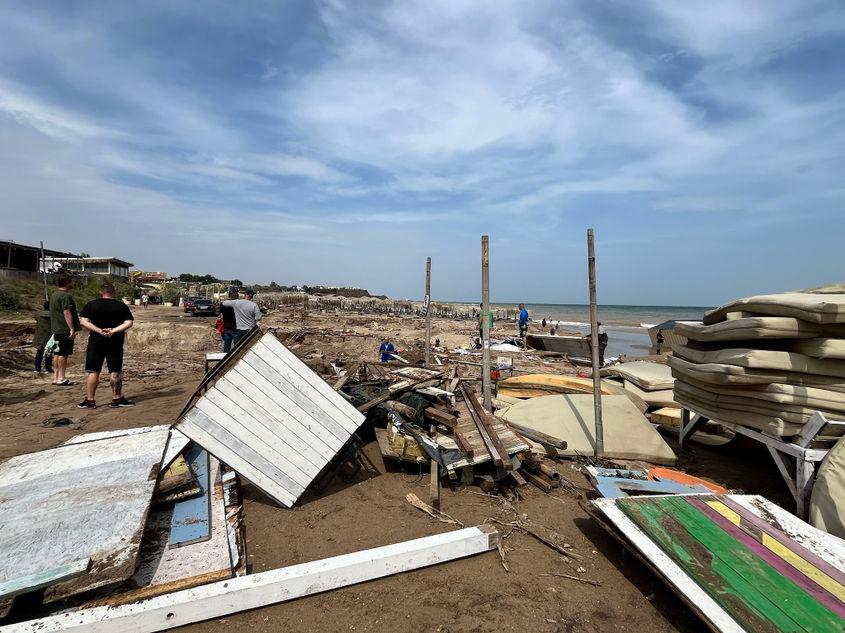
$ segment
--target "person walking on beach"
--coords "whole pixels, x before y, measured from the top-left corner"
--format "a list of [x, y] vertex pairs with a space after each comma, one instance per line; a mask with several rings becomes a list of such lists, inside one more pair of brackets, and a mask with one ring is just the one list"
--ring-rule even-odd
[[95, 397], [104, 360], [106, 361], [110, 376], [110, 383], [113, 394], [111, 404], [113, 408], [134, 406], [134, 403], [123, 396], [123, 379], [122, 372], [125, 337], [125, 331], [133, 326], [134, 318], [128, 306], [114, 297], [115, 287], [106, 281], [101, 288], [101, 298], [90, 301], [84, 307], [80, 315], [82, 327], [90, 331], [86, 353], [85, 369], [88, 373], [85, 399], [76, 406], [82, 409], [96, 409]]
[[35, 315], [36, 329], [33, 343], [36, 348], [36, 354], [34, 364], [34, 369], [35, 373], [40, 375], [42, 372], [42, 361], [45, 372], [53, 373], [53, 362], [52, 354], [45, 354], [45, 347], [52, 333], [51, 328], [51, 321], [49, 305], [49, 301], [45, 301], [43, 305], [43, 309]]
[[519, 306], [520, 311], [519, 318], [519, 336], [523, 337], [527, 334], [528, 328], [529, 318], [529, 314], [523, 303], [520, 303]]
[[658, 330], [655, 338], [656, 342], [656, 354], [661, 355], [664, 342], [664, 335], [662, 334], [662, 330]]
[[142, 306], [146, 309], [148, 305], [149, 301], [149, 297], [147, 293], [146, 292], [142, 294], [141, 298], [141, 302]]
[[54, 353], [54, 375], [52, 384], [63, 387], [70, 386], [74, 384], [66, 378], [67, 359], [73, 352], [75, 338], [80, 329], [80, 324], [76, 304], [70, 292], [74, 286], [74, 278], [68, 275], [59, 279], [59, 289], [51, 295], [49, 306], [52, 336], [58, 345], [57, 349]]
[[395, 353], [395, 349], [389, 337], [385, 337], [379, 348], [380, 360], [382, 362], [388, 362], [393, 360], [393, 354]]
[[[224, 353], [229, 353], [236, 335], [236, 319], [234, 309], [231, 305], [227, 305], [227, 300], [221, 303], [220, 312], [223, 324], [223, 330], [222, 334], [224, 347]], [[230, 289], [228, 296], [228, 300], [237, 300], [239, 296], [237, 289]]]
[[252, 329], [263, 316], [258, 306], [252, 300], [254, 292], [251, 288], [245, 291], [246, 299], [228, 299], [221, 304], [221, 310], [224, 306], [233, 308], [235, 319], [235, 332], [232, 338], [232, 344], [237, 345], [238, 341]]

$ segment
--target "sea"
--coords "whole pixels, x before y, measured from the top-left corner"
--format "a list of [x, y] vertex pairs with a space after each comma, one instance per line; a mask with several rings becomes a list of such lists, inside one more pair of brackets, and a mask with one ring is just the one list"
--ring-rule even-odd
[[[606, 359], [623, 355], [645, 355], [650, 353], [651, 343], [647, 329], [668, 320], [701, 320], [704, 313], [712, 308], [707, 306], [649, 306], [627, 305], [601, 305], [597, 307], [599, 321], [608, 335], [608, 344], [605, 354]], [[576, 331], [585, 334], [589, 332], [589, 306], [581, 304], [526, 304], [531, 320], [529, 331], [541, 331], [548, 332], [552, 323], [562, 331]], [[545, 331], [539, 327], [544, 317], [548, 321]]]
[[[713, 308], [709, 306], [653, 306], [631, 305], [598, 305], [598, 318], [609, 338], [605, 357], [610, 358], [625, 355], [645, 355], [650, 352], [651, 344], [647, 329], [668, 320], [701, 320], [704, 313]], [[553, 323], [560, 331], [588, 333], [590, 328], [589, 321], [589, 305], [581, 304], [556, 304], [526, 303], [531, 320], [529, 331], [535, 333], [548, 333]], [[515, 309], [517, 304], [493, 303], [493, 307]], [[478, 305], [471, 302], [445, 302], [467, 305]], [[548, 321], [545, 330], [540, 326], [544, 318]], [[495, 329], [495, 335], [503, 334], [498, 325]]]

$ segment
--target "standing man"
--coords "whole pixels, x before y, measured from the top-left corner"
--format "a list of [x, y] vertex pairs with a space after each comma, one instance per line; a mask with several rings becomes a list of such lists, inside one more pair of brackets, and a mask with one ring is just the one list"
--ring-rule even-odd
[[520, 303], [519, 306], [520, 311], [519, 320], [519, 336], [523, 337], [527, 334], [528, 328], [529, 318], [529, 314], [523, 303]]
[[395, 349], [389, 338], [390, 337], [385, 337], [379, 348], [380, 360], [382, 362], [388, 362], [393, 360], [392, 356], [395, 352]]
[[75, 338], [80, 329], [80, 324], [76, 304], [70, 292], [74, 286], [74, 279], [69, 274], [59, 279], [59, 290], [53, 293], [50, 299], [49, 307], [51, 324], [51, 331], [54, 339], [58, 344], [58, 348], [54, 355], [54, 376], [52, 384], [63, 387], [71, 386], [73, 383], [66, 378], [67, 358], [73, 351]]
[[220, 304], [224, 307], [232, 307], [235, 317], [235, 333], [233, 337], [232, 343], [237, 346], [238, 341], [252, 329], [263, 316], [258, 306], [252, 300], [255, 292], [251, 289], [245, 290], [246, 299], [229, 299]]
[[141, 301], [143, 308], [147, 308], [149, 302], [149, 298], [148, 293], [144, 292], [141, 297]]
[[[227, 305], [227, 301], [222, 301], [220, 309], [220, 313], [223, 323], [223, 332], [222, 334], [224, 346], [224, 353], [228, 353], [231, 349], [234, 340], [236, 335], [236, 320], [234, 308], [230, 305]], [[237, 289], [230, 289], [228, 296], [228, 300], [237, 300], [239, 295]]]
[[45, 372], [53, 373], [52, 360], [52, 354], [45, 354], [45, 346], [52, 333], [51, 326], [51, 317], [49, 307], [49, 301], [45, 301], [43, 305], [43, 310], [37, 313], [35, 317], [36, 325], [36, 330], [33, 342], [36, 348], [36, 352], [34, 368], [35, 373], [40, 375], [42, 372], [42, 360]]
[[128, 307], [121, 301], [114, 299], [115, 287], [107, 281], [101, 288], [101, 298], [90, 301], [84, 307], [81, 313], [81, 325], [90, 332], [86, 356], [85, 368], [88, 373], [86, 384], [86, 398], [76, 406], [85, 409], [96, 409], [95, 397], [104, 359], [107, 363], [113, 395], [111, 407], [129, 407], [135, 404], [123, 396], [122, 389], [123, 384], [122, 371], [125, 336], [124, 332], [133, 326], [134, 322], [133, 316]]

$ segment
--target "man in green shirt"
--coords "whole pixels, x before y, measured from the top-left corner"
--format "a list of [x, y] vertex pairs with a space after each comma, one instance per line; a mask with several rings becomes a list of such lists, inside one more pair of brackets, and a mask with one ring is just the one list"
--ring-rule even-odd
[[[479, 340], [483, 343], [483, 303], [481, 303], [479, 310], [479, 320], [478, 324], [479, 332]], [[489, 333], [492, 335], [494, 319], [494, 313], [492, 309], [488, 309], [489, 329]]]
[[59, 289], [51, 295], [49, 307], [51, 320], [51, 327], [53, 338], [58, 344], [58, 349], [54, 354], [54, 377], [53, 384], [57, 386], [69, 386], [74, 384], [66, 378], [67, 358], [73, 351], [75, 337], [81, 328], [74, 299], [70, 292], [74, 286], [74, 278], [68, 275], [59, 280]]

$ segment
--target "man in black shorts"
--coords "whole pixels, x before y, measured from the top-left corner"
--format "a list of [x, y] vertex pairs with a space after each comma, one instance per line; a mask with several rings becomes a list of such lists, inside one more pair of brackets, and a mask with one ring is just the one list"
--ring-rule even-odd
[[54, 373], [53, 384], [62, 387], [72, 386], [72, 382], [66, 378], [67, 358], [73, 351], [75, 338], [80, 328], [76, 305], [71, 292], [74, 286], [74, 278], [68, 275], [61, 278], [59, 282], [59, 289], [51, 295], [49, 306], [52, 336], [58, 344], [58, 348], [54, 353]]
[[96, 408], [95, 398], [104, 359], [107, 362], [113, 394], [112, 407], [124, 407], [133, 406], [134, 402], [126, 399], [122, 393], [122, 367], [125, 336], [124, 332], [133, 326], [134, 322], [132, 313], [122, 301], [114, 299], [115, 287], [106, 281], [101, 288], [101, 298], [87, 302], [80, 315], [82, 327], [90, 331], [86, 356], [85, 368], [88, 373], [86, 385], [86, 398], [78, 404], [78, 408]]

